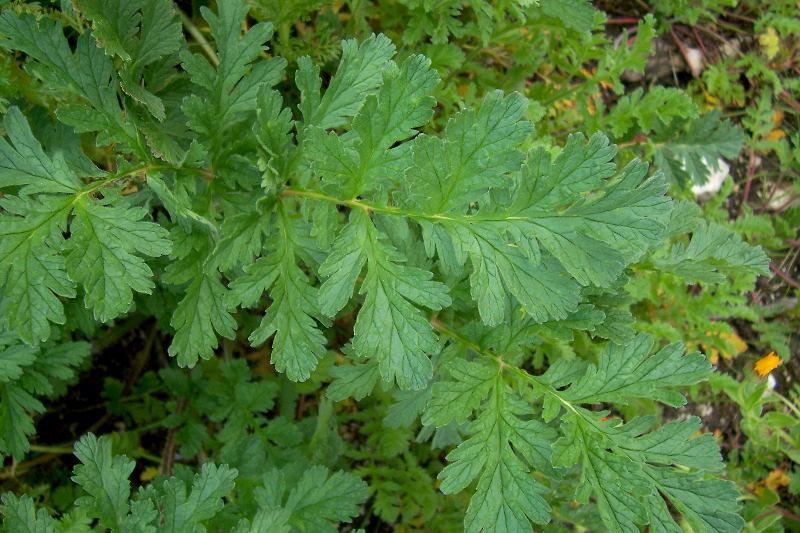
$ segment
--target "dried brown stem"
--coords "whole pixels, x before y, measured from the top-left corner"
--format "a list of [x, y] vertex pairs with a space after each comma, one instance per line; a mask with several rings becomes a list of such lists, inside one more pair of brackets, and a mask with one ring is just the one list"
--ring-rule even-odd
[[785, 282], [791, 286], [795, 288], [800, 289], [800, 282], [799, 282], [781, 270], [772, 263], [770, 263], [769, 267], [772, 272], [779, 277]]
[[[168, 477], [171, 476], [175, 458], [176, 446], [176, 427], [171, 427], [168, 432], [164, 449], [162, 456], [161, 474]], [[179, 398], [177, 402], [175, 413], [176, 415], [180, 415], [184, 410], [186, 402], [185, 398]]]

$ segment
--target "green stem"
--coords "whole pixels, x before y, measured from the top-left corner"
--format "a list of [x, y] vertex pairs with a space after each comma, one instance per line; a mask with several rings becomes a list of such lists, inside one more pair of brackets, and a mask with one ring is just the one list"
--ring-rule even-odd
[[783, 395], [774, 390], [770, 392], [782, 401], [781, 402], [785, 404], [796, 416], [800, 417], [800, 408]]
[[439, 321], [436, 317], [431, 320], [432, 327], [459, 344], [480, 355], [494, 360], [500, 365], [501, 369], [508, 371], [533, 385], [535, 389], [541, 391], [555, 399], [560, 403], [568, 410], [579, 416], [585, 417], [573, 404], [561, 396], [555, 388], [530, 374], [525, 370], [509, 364], [503, 360], [502, 356], [497, 356], [488, 352], [475, 343], [465, 338]]
[[190, 18], [182, 11], [179, 10], [182, 23], [187, 32], [192, 36], [203, 51], [213, 66], [218, 67], [220, 63], [219, 59], [213, 48]]
[[341, 199], [315, 191], [287, 188], [281, 192], [281, 197], [299, 197], [332, 203], [354, 209], [360, 209], [364, 211], [408, 218], [438, 222], [446, 221], [461, 224], [473, 222], [497, 222], [522, 221], [535, 223], [535, 219], [525, 216], [481, 216], [434, 214], [422, 213], [404, 210], [396, 207], [371, 204], [357, 198], [349, 199]]
[[30, 451], [35, 452], [41, 453], [64, 454], [73, 454], [73, 447], [60, 446], [38, 445], [31, 444]]
[[141, 458], [149, 461], [156, 464], [161, 464], [161, 457], [155, 455], [149, 452], [143, 450], [139, 450], [130, 454], [135, 458]]

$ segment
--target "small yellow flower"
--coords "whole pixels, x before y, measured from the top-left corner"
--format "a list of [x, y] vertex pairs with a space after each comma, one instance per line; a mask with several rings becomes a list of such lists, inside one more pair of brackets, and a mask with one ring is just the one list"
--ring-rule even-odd
[[764, 53], [771, 61], [778, 53], [780, 51], [781, 43], [780, 37], [774, 28], [768, 27], [766, 31], [758, 37], [759, 43]]
[[770, 472], [770, 473], [764, 481], [764, 483], [768, 488], [774, 492], [779, 491], [781, 487], [787, 487], [790, 482], [790, 478], [782, 469], [778, 468]]
[[762, 378], [767, 376], [782, 363], [781, 359], [777, 356], [775, 352], [772, 351], [754, 363], [754, 371]]
[[140, 475], [140, 480], [143, 482], [147, 482], [151, 481], [157, 477], [159, 473], [159, 467], [150, 466], [145, 468]]

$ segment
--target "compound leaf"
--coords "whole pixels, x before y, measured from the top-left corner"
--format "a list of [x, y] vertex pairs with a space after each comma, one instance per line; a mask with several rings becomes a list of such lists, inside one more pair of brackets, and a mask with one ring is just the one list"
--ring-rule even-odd
[[341, 522], [348, 522], [359, 513], [359, 506], [367, 499], [368, 491], [366, 483], [354, 475], [340, 470], [331, 474], [328, 469], [322, 466], [314, 466], [306, 471], [288, 495], [285, 508], [291, 512], [290, 523], [300, 530], [310, 531], [333, 532], [338, 530], [337, 525]]
[[368, 96], [353, 120], [351, 133], [344, 139], [332, 133], [326, 135], [321, 129], [309, 139], [314, 145], [321, 143], [321, 150], [312, 149], [307, 152], [317, 173], [323, 177], [325, 186], [344, 198], [353, 198], [364, 192], [378, 188], [387, 170], [406, 154], [402, 147], [392, 148], [393, 143], [405, 140], [416, 134], [415, 128], [425, 125], [431, 118], [435, 101], [430, 94], [438, 82], [438, 75], [430, 67], [430, 60], [422, 56], [414, 55], [409, 57], [398, 67], [393, 65], [383, 70], [383, 82], [377, 93]]
[[19, 185], [19, 194], [24, 195], [43, 193], [75, 193], [82, 184], [62, 159], [53, 159], [45, 153], [40, 144], [35, 138], [26, 119], [17, 107], [11, 107], [6, 113], [3, 124], [8, 140], [0, 139], [0, 187], [5, 188]]
[[185, 481], [174, 478], [165, 481], [162, 487], [164, 494], [164, 506], [162, 512], [163, 527], [171, 531], [195, 531], [202, 522], [215, 516], [223, 507], [223, 498], [233, 490], [238, 471], [225, 465], [217, 465], [206, 463], [194, 477], [189, 494], [187, 496]]
[[136, 464], [125, 456], [112, 456], [111, 441], [106, 437], [98, 438], [90, 433], [81, 438], [75, 445], [75, 454], [81, 463], [75, 466], [72, 480], [80, 485], [89, 495], [81, 499], [81, 505], [87, 507], [99, 520], [102, 526], [111, 529], [120, 529], [129, 511], [130, 487], [129, 477]]
[[301, 86], [301, 103], [299, 107], [302, 112], [305, 126], [317, 126], [323, 129], [330, 129], [343, 126], [349, 118], [355, 115], [368, 95], [373, 93], [381, 83], [383, 70], [388, 67], [395, 52], [394, 44], [386, 36], [382, 35], [372, 35], [359, 43], [352, 39], [342, 41], [342, 53], [339, 65], [324, 94], [320, 99], [318, 71], [314, 72], [308, 58], [303, 58], [297, 75], [301, 80], [303, 76], [316, 77], [316, 82], [297, 83]]
[[679, 407], [685, 404], [685, 398], [672, 388], [688, 386], [708, 378], [712, 370], [711, 365], [703, 355], [697, 352], [684, 355], [684, 346], [679, 342], [667, 346], [650, 356], [653, 341], [648, 335], [640, 334], [625, 346], [609, 344], [601, 355], [597, 366], [591, 365], [583, 376], [563, 393], [563, 397], [570, 402], [586, 404], [604, 402], [626, 403], [633, 398], [647, 398], [659, 401], [674, 407]]
[[275, 338], [272, 344], [271, 360], [278, 370], [286, 373], [290, 380], [305, 381], [316, 367], [319, 359], [326, 353], [325, 339], [316, 322], [325, 322], [318, 308], [317, 289], [311, 286], [307, 276], [298, 265], [295, 249], [299, 246], [297, 230], [281, 208], [279, 214], [278, 234], [272, 239], [273, 251], [246, 268], [245, 275], [235, 280], [231, 285], [231, 299], [238, 304], [252, 306], [258, 301], [263, 293], [268, 290], [272, 302], [260, 324], [248, 338], [253, 345], [260, 345], [275, 333]]
[[447, 287], [441, 283], [433, 280], [430, 272], [403, 264], [405, 258], [393, 247], [385, 241], [368, 216], [360, 212], [354, 212], [349, 223], [333, 245], [333, 252], [320, 267], [320, 275], [328, 277], [320, 289], [320, 308], [329, 316], [333, 316], [349, 299], [363, 266], [367, 264], [367, 272], [359, 292], [365, 295], [365, 300], [356, 320], [353, 343], [357, 356], [377, 358], [381, 375], [386, 382], [395, 380], [402, 389], [422, 389], [433, 374], [429, 356], [438, 350], [437, 338], [428, 319], [417, 306], [438, 310], [450, 304]]
[[[64, 258], [57, 252], [63, 242], [63, 233], [71, 206], [68, 201], [52, 199], [47, 205], [32, 202], [6, 201], [4, 207], [10, 212], [0, 214], [0, 286], [2, 290], [0, 298], [0, 318], [27, 343], [34, 344], [49, 339], [51, 332], [50, 322], [62, 325], [65, 321], [64, 308], [59, 296], [71, 298], [76, 295], [74, 282], [67, 275]], [[25, 216], [14, 216], [15, 212]]]
[[230, 311], [228, 291], [221, 282], [217, 273], [201, 271], [189, 286], [184, 297], [179, 303], [171, 319], [171, 325], [177, 331], [168, 350], [170, 355], [177, 358], [179, 365], [185, 367], [194, 366], [199, 358], [210, 359], [218, 343], [217, 334], [230, 339], [234, 338], [236, 330], [236, 323]]
[[465, 530], [471, 532], [530, 531], [532, 522], [536, 524], [547, 524], [550, 519], [550, 507], [542, 495], [546, 489], [529, 474], [531, 467], [549, 470], [551, 441], [556, 433], [541, 422], [528, 418], [530, 408], [503, 380], [499, 368], [494, 367], [495, 377], [482, 411], [470, 425], [469, 438], [446, 456], [449, 463], [440, 474], [442, 493], [452, 494], [463, 490], [477, 478], [478, 482], [465, 516]]
[[108, 199], [101, 201], [92, 201], [83, 196], [75, 203], [74, 216], [70, 228], [72, 234], [66, 245], [66, 268], [71, 278], [83, 285], [85, 292], [85, 305], [92, 309], [97, 320], [105, 322], [129, 310], [132, 304], [133, 291], [150, 294], [154, 286], [151, 278], [153, 273], [139, 254], [154, 257], [170, 254], [169, 232], [156, 223], [139, 220], [147, 214], [144, 209], [108, 205]]
[[93, 20], [93, 33], [100, 46], [106, 49], [108, 55], [117, 55], [126, 60], [132, 59], [129, 51], [134, 45], [141, 20], [140, 10], [144, 5], [144, 0], [76, 0], [77, 7], [89, 18]]
[[40, 22], [29, 14], [17, 15], [9, 9], [0, 13], [0, 32], [5, 38], [0, 45], [9, 49], [22, 51], [37, 63], [36, 73], [55, 91], [71, 93], [83, 101], [84, 105], [72, 104], [61, 105], [57, 112], [59, 119], [79, 132], [99, 132], [98, 145], [105, 145], [117, 140], [125, 142], [131, 147], [139, 148], [140, 144], [132, 125], [124, 120], [117, 93], [117, 84], [111, 60], [96, 46], [90, 32], [80, 34], [74, 54], [59, 22], [44, 18]]
[[56, 523], [45, 509], [36, 509], [32, 498], [26, 494], [18, 497], [12, 492], [7, 492], [2, 495], [0, 507], [0, 513], [4, 518], [4, 529], [8, 531], [15, 531], [29, 533], [50, 533], [56, 531]]
[[721, 119], [719, 110], [713, 110], [698, 118], [678, 125], [667, 129], [654, 138], [656, 145], [654, 156], [655, 165], [671, 180], [681, 185], [688, 183], [703, 185], [713, 170], [717, 170], [719, 158], [736, 158], [744, 141], [744, 132], [728, 120]]
[[751, 288], [756, 277], [769, 273], [769, 259], [760, 246], [753, 246], [743, 241], [740, 235], [718, 224], [700, 221], [696, 226], [688, 244], [676, 243], [666, 258], [656, 260], [655, 264], [659, 269], [685, 278], [687, 282], [723, 283], [729, 280], [737, 288]]

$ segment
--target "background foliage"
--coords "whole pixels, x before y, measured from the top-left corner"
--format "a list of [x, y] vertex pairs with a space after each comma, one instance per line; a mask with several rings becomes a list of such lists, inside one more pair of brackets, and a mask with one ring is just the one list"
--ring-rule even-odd
[[122, 1], [28, 2], [0, 0], [0, 103], [5, 137], [0, 142], [0, 434], [3, 527], [9, 531], [120, 531], [531, 530], [606, 530], [777, 531], [800, 528], [800, 392], [796, 365], [800, 245], [798, 8], [794, 1], [705, 0], [696, 2], [475, 1]]

